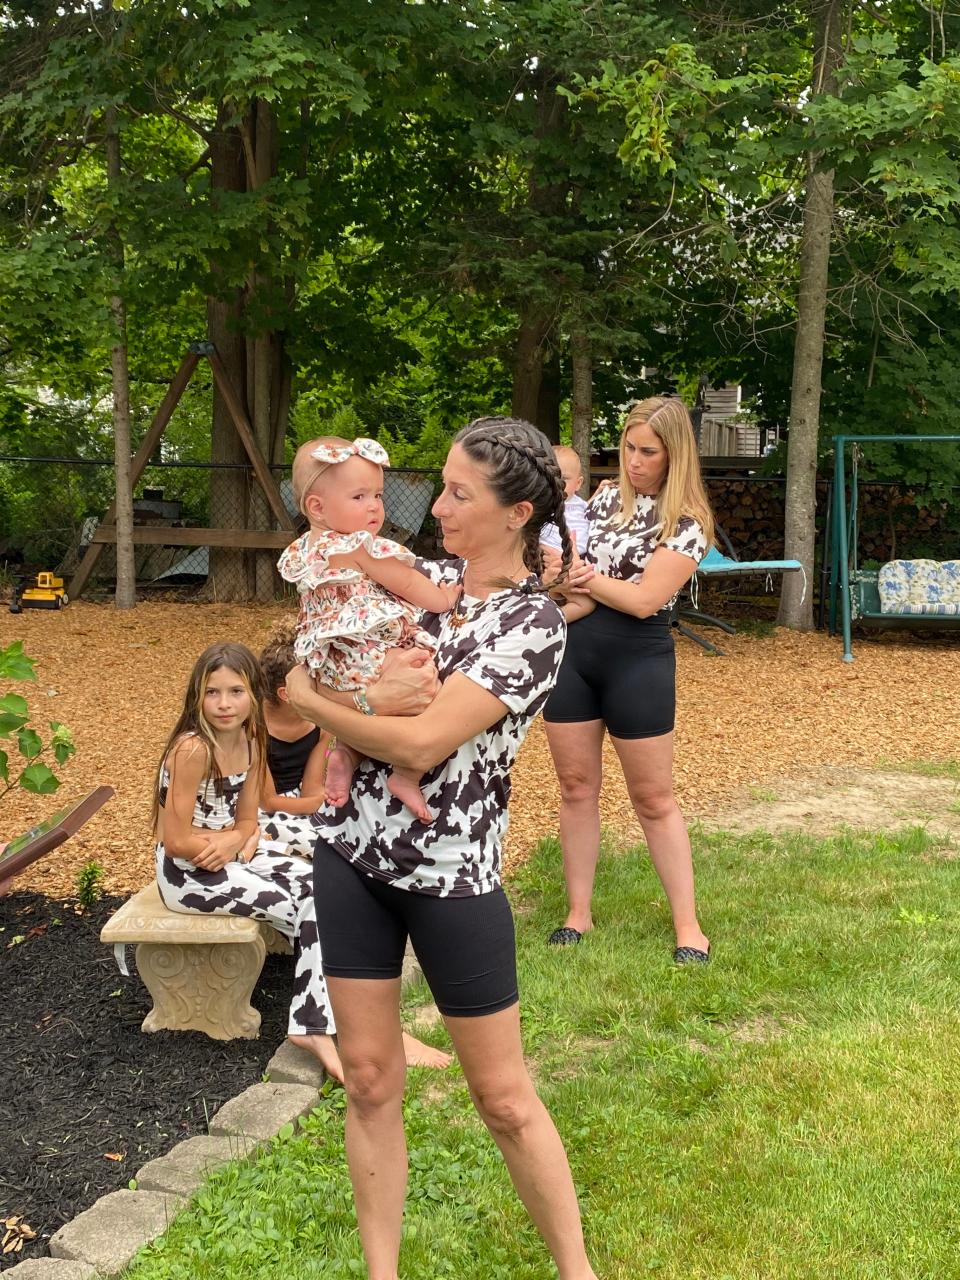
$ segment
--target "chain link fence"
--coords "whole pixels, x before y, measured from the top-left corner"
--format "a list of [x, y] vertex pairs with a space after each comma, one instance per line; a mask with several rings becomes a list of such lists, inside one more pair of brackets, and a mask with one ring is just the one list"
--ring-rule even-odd
[[[139, 592], [174, 591], [186, 598], [229, 600], [271, 599], [286, 592], [274, 568], [285, 537], [272, 517], [250, 466], [204, 462], [166, 462], [149, 464], [135, 489], [135, 526], [152, 540], [135, 548]], [[70, 582], [113, 499], [113, 461], [54, 457], [0, 457], [0, 579], [33, 574], [40, 570], [55, 570]], [[900, 554], [949, 557], [956, 549], [954, 505], [936, 501], [923, 506], [918, 495], [897, 485], [861, 484], [860, 558], [882, 560]], [[706, 476], [714, 512], [742, 558], [779, 558], [783, 553], [783, 479], [740, 474]], [[429, 559], [442, 554], [430, 508], [441, 483], [438, 470], [389, 468], [385, 473], [385, 534]], [[263, 551], [234, 545], [188, 546], [182, 531], [191, 528], [235, 530], [241, 543], [245, 529], [272, 530], [276, 545]], [[112, 591], [116, 572], [115, 548], [105, 544], [84, 593], [94, 596]], [[305, 527], [293, 501], [289, 465], [271, 468], [294, 528]], [[828, 506], [824, 482], [818, 490], [818, 522], [821, 526]], [[162, 528], [171, 529], [171, 543], [163, 543]]]
[[[237, 543], [244, 541], [243, 530], [269, 530], [279, 544], [285, 540], [249, 465], [163, 462], [149, 465], [134, 490], [134, 531], [150, 529], [150, 541], [136, 546], [137, 589], [143, 593], [175, 590], [187, 597], [224, 600], [270, 599], [287, 592], [275, 570], [279, 548], [260, 549], [230, 545], [188, 546], [183, 529], [237, 530]], [[53, 569], [69, 581], [78, 568], [110, 506], [114, 492], [112, 461], [53, 457], [0, 457], [0, 568], [8, 579]], [[390, 469], [385, 472], [385, 522], [382, 533], [426, 557], [436, 557], [440, 552], [430, 508], [441, 483], [438, 470]], [[113, 589], [116, 573], [115, 546], [104, 544], [84, 592], [94, 596]], [[289, 464], [270, 468], [293, 526], [298, 533], [307, 527], [293, 499]], [[163, 528], [171, 529], [171, 543], [163, 542]]]

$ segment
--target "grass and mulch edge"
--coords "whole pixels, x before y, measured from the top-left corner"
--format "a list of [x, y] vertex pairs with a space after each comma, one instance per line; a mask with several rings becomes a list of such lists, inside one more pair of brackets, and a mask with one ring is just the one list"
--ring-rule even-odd
[[[667, 912], [645, 855], [610, 853], [600, 863], [596, 933], [575, 949], [547, 949], [543, 942], [562, 908], [557, 845], [546, 840], [512, 885], [517, 912], [525, 1042], [538, 1085], [566, 1140], [598, 1275], [614, 1280], [650, 1273], [674, 1280], [797, 1280], [804, 1277], [881, 1280], [955, 1275], [958, 1238], [954, 1208], [960, 1185], [956, 1132], [943, 1105], [960, 1087], [960, 1021], [954, 960], [960, 861], [919, 827], [896, 833], [842, 834], [826, 839], [697, 833], [699, 888], [715, 950], [711, 966], [677, 971], [671, 964]], [[364, 1275], [342, 1149], [343, 1094], [333, 1089], [297, 1130], [284, 1132], [259, 1158], [233, 1165], [210, 1181], [162, 1239], [144, 1250], [126, 1280], [258, 1280], [281, 1273], [295, 1280]], [[412, 1165], [401, 1269], [408, 1280], [454, 1275], [469, 1280], [544, 1280], [555, 1272], [511, 1189], [498, 1154], [473, 1113], [461, 1074], [445, 1074], [411, 1073], [406, 1110]], [[442, 1027], [424, 1032], [443, 1044]]]

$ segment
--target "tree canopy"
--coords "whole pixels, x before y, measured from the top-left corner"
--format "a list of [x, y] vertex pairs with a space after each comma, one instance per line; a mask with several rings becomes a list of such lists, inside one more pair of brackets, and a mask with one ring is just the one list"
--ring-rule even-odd
[[[450, 433], [472, 415], [514, 408], [556, 438], [569, 431], [576, 350], [587, 356], [597, 443], [612, 439], [624, 403], [648, 390], [695, 385], [700, 376], [745, 383], [762, 418], [788, 420], [807, 157], [816, 152], [835, 178], [825, 326], [821, 448], [833, 430], [948, 430], [957, 372], [958, 200], [960, 193], [960, 10], [903, 0], [843, 5], [843, 52], [834, 89], [812, 82], [818, 0], [775, 7], [745, 0], [695, 6], [634, 0], [467, 0], [438, 4], [333, 0], [319, 8], [297, 0], [115, 0], [111, 3], [0, 3], [0, 360], [0, 453], [33, 446], [103, 457], [117, 298], [125, 305], [134, 445], [190, 341], [214, 340], [270, 462], [325, 423], [381, 436], [402, 463], [437, 463]], [[209, 386], [197, 385], [168, 431], [170, 455], [237, 460], [228, 423]], [[917, 461], [892, 449], [872, 463], [882, 478], [916, 473]], [[939, 493], [960, 482], [960, 459], [928, 469]], [[116, 121], [121, 172], [110, 179], [106, 145], [111, 120]], [[243, 520], [260, 519], [249, 494]]]

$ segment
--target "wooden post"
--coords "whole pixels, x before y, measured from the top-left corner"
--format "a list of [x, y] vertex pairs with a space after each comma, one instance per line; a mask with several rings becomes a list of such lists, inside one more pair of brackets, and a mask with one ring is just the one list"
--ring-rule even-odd
[[[199, 362], [199, 354], [190, 352], [183, 360], [131, 464], [130, 481], [131, 491], [136, 485], [156, 447]], [[72, 600], [79, 596], [98, 560], [105, 544], [95, 541], [90, 544], [69, 585], [68, 593]], [[111, 502], [100, 525], [113, 525], [116, 517], [116, 502]]]
[[293, 532], [294, 527], [279, 490], [256, 441], [251, 426], [235, 393], [228, 380], [218, 355], [214, 353], [207, 356], [223, 400], [227, 407], [253, 466], [254, 471], [280, 527]]

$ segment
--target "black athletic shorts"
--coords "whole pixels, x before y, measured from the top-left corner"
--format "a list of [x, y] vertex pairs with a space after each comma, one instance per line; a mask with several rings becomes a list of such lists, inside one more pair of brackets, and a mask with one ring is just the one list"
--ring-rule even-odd
[[613, 737], [631, 739], [659, 736], [673, 731], [675, 719], [675, 653], [669, 610], [642, 619], [599, 604], [594, 611], [569, 626], [566, 647], [558, 678], [544, 709], [544, 720], [553, 723], [576, 723], [601, 719]]
[[518, 1001], [515, 939], [512, 912], [502, 888], [471, 897], [439, 897], [396, 888], [372, 877], [352, 865], [321, 839], [316, 846], [313, 859], [316, 912], [325, 976], [335, 978], [398, 979], [408, 936], [440, 1012], [458, 1017], [487, 1015], [509, 1007]]

